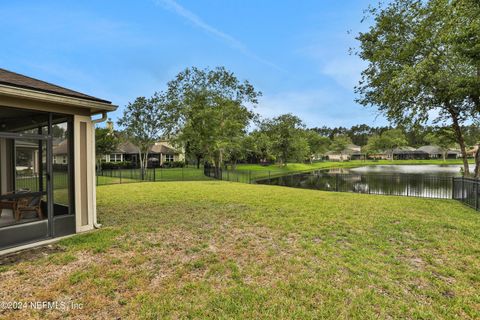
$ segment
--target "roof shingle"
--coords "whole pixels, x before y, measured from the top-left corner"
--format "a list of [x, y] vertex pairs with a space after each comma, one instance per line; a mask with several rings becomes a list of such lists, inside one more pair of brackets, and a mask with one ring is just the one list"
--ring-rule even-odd
[[111, 102], [106, 100], [101, 99], [59, 86], [43, 81], [26, 76], [13, 72], [0, 68], [0, 84], [27, 89], [66, 96], [98, 102], [111, 104]]

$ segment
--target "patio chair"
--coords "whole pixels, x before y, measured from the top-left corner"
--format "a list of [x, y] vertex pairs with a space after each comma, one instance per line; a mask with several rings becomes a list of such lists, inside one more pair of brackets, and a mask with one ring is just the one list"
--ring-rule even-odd
[[38, 218], [43, 219], [43, 215], [41, 207], [41, 198], [43, 198], [39, 195], [40, 196], [27, 197], [19, 199], [16, 210], [16, 221], [18, 221], [22, 219], [25, 213], [30, 212], [34, 212]]
[[[3, 211], [3, 209], [8, 209], [12, 210], [13, 213], [15, 213], [17, 208], [17, 201], [15, 200], [3, 199], [5, 200], [0, 200], [0, 216], [2, 215]], [[13, 193], [11, 193], [7, 193], [3, 195], [9, 195]]]

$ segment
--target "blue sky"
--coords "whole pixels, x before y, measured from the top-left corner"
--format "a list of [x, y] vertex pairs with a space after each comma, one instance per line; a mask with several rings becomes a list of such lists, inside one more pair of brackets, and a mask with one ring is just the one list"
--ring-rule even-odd
[[349, 126], [362, 123], [381, 125], [386, 123], [384, 119], [376, 116], [375, 110], [362, 107], [354, 102], [353, 88], [359, 78], [364, 62], [348, 54], [348, 48], [356, 45], [354, 35], [368, 26], [360, 23], [364, 10], [376, 0], [311, 0], [307, 1], [279, 0], [145, 0], [131, 1], [104, 0], [96, 1], [0, 1], [0, 21], [1, 33], [0, 67], [31, 76], [112, 101], [121, 107], [111, 116], [114, 120], [121, 114], [123, 106], [138, 96], [149, 96], [155, 91], [165, 89], [166, 82], [187, 66], [212, 67], [223, 64], [241, 79], [248, 79], [263, 95], [256, 111], [266, 118], [289, 112], [299, 115], [308, 126]]

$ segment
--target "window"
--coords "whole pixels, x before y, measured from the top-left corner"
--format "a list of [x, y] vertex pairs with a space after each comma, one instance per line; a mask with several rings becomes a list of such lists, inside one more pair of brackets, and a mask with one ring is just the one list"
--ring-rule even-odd
[[110, 162], [121, 162], [122, 160], [122, 154], [117, 153], [115, 154], [111, 154], [110, 157]]
[[173, 162], [174, 160], [174, 155], [172, 154], [166, 154], [165, 157], [165, 161], [168, 162]]

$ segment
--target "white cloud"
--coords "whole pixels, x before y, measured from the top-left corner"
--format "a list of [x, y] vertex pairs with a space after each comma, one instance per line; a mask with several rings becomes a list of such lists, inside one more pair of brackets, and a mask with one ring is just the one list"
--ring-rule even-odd
[[284, 72], [286, 71], [270, 61], [269, 61], [258, 56], [249, 50], [246, 45], [234, 37], [218, 29], [204, 21], [202, 18], [187, 9], [174, 0], [156, 0], [155, 4], [159, 5], [185, 19], [198, 28], [225, 42], [226, 44], [242, 53], [242, 54], [270, 67]]

